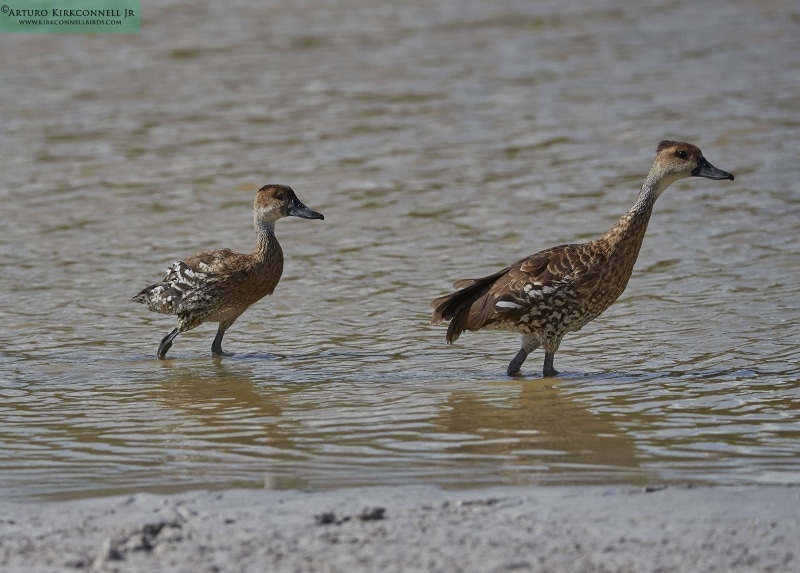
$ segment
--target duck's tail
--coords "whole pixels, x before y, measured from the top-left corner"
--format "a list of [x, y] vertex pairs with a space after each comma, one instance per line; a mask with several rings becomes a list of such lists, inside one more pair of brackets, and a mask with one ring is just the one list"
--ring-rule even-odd
[[482, 309], [484, 305], [482, 301], [501, 272], [481, 279], [464, 279], [453, 282], [454, 288], [459, 289], [455, 292], [435, 299], [431, 304], [433, 311], [431, 323], [438, 324], [444, 321], [449, 321], [446, 339], [447, 343], [451, 344], [457, 340], [462, 332], [466, 330], [478, 330], [482, 324], [475, 324], [476, 313], [473, 309], [477, 307]]
[[131, 302], [146, 304], [151, 311], [166, 314], [176, 314], [178, 305], [185, 294], [167, 283], [158, 283], [147, 287], [131, 298]]
[[145, 288], [136, 295], [129, 300], [137, 303], [148, 304], [149, 302], [148, 293], [153, 287], [153, 286]]

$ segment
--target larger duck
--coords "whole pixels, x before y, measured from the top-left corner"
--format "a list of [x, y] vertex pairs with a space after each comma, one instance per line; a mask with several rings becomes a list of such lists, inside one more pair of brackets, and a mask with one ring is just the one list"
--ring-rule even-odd
[[161, 340], [157, 353], [158, 358], [164, 359], [177, 334], [191, 330], [205, 322], [218, 322], [218, 329], [211, 348], [212, 354], [223, 355], [221, 343], [225, 332], [244, 311], [257, 301], [273, 292], [281, 277], [283, 268], [283, 253], [275, 235], [275, 222], [283, 217], [294, 216], [306, 219], [324, 219], [323, 215], [310, 209], [300, 201], [290, 187], [283, 185], [265, 185], [258, 190], [254, 202], [254, 224], [257, 234], [257, 241], [253, 254], [236, 253], [228, 249], [210, 250], [199, 252], [170, 266], [163, 281], [145, 288], [130, 300], [146, 304], [151, 311], [167, 314], [177, 315], [177, 326]]
[[544, 349], [543, 377], [559, 375], [552, 362], [563, 338], [567, 333], [577, 331], [604, 312], [624, 291], [633, 270], [655, 202], [664, 190], [676, 181], [693, 176], [719, 180], [734, 180], [734, 175], [710, 165], [697, 146], [685, 142], [663, 141], [658, 144], [655, 159], [634, 204], [604, 236], [587, 243], [562, 245], [543, 250], [489, 276], [455, 281], [456, 292], [437, 298], [432, 303], [433, 311], [432, 324], [449, 321], [446, 337], [448, 343], [456, 342], [462, 332], [488, 329], [521, 333], [521, 348], [508, 365], [508, 376], [518, 374], [528, 355], [539, 347]]

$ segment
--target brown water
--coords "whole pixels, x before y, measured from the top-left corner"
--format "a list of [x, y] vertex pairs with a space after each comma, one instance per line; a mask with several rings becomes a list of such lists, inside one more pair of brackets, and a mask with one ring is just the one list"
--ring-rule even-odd
[[[141, 36], [0, 36], [0, 249], [3, 259], [0, 299], [0, 494], [33, 499], [228, 487], [315, 488], [421, 483], [464, 488], [504, 484], [647, 483], [800, 483], [800, 299], [797, 294], [800, 226], [800, 10], [796, 2], [684, 1], [517, 2], [310, 0], [288, 3], [145, 2]], [[517, 336], [500, 333], [467, 334], [448, 348], [442, 326], [428, 326], [430, 300], [449, 291], [452, 279], [486, 274], [551, 244], [591, 239], [604, 232], [633, 201], [661, 138], [695, 141], [714, 165], [736, 173], [736, 182], [682, 181], [660, 199], [628, 291], [605, 315], [565, 341], [555, 361], [563, 377], [541, 380], [541, 352], [529, 358], [521, 380], [504, 377], [505, 366], [518, 349]], [[268, 181], [289, 184], [325, 221], [286, 220], [277, 226], [288, 262], [275, 295], [250, 309], [225, 336], [230, 357], [210, 357], [215, 324], [178, 337], [167, 362], [153, 359], [159, 341], [175, 322], [127, 301], [137, 290], [161, 278], [168, 263], [206, 247], [252, 248], [251, 206], [255, 189]]]

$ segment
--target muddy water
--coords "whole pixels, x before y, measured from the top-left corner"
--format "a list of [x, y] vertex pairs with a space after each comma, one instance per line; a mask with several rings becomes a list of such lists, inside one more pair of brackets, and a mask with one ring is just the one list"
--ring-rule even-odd
[[[594, 2], [385, 2], [311, 0], [287, 4], [147, 2], [140, 36], [0, 36], [0, 251], [4, 260], [0, 292], [0, 493], [7, 497], [38, 499], [201, 488], [325, 488], [377, 484], [435, 483], [447, 487], [567, 483], [800, 483], [800, 374], [798, 278], [800, 115], [800, 13], [793, 2]], [[487, 274], [548, 245], [594, 238], [605, 231], [634, 200], [659, 139], [693, 140], [716, 166], [736, 173], [736, 182], [682, 181], [660, 198], [633, 278], [623, 298], [599, 319], [565, 341], [556, 359], [561, 378], [541, 380], [541, 354], [531, 355], [519, 380], [503, 376], [519, 341], [505, 333], [466, 334], [452, 348], [444, 345], [444, 327], [428, 326], [428, 304], [457, 278]], [[255, 189], [266, 182], [288, 183], [325, 221], [285, 220], [277, 228], [288, 262], [275, 295], [250, 309], [226, 335], [227, 358], [209, 356], [214, 324], [179, 337], [165, 362], [153, 359], [159, 341], [174, 322], [127, 301], [138, 289], [160, 279], [167, 264], [202, 248], [225, 247], [246, 251], [254, 244], [250, 208]]]

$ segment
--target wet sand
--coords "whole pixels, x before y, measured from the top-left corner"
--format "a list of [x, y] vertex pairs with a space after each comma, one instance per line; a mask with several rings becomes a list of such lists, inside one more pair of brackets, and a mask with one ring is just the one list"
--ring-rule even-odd
[[626, 572], [717, 571], [800, 572], [800, 487], [669, 488], [652, 491], [621, 487], [503, 488], [447, 492], [433, 487], [397, 487], [308, 492], [235, 490], [162, 496], [144, 495], [45, 503], [0, 503], [0, 569], [6, 573], [63, 571], [168, 572], [287, 571], [297, 572], [456, 571]]

